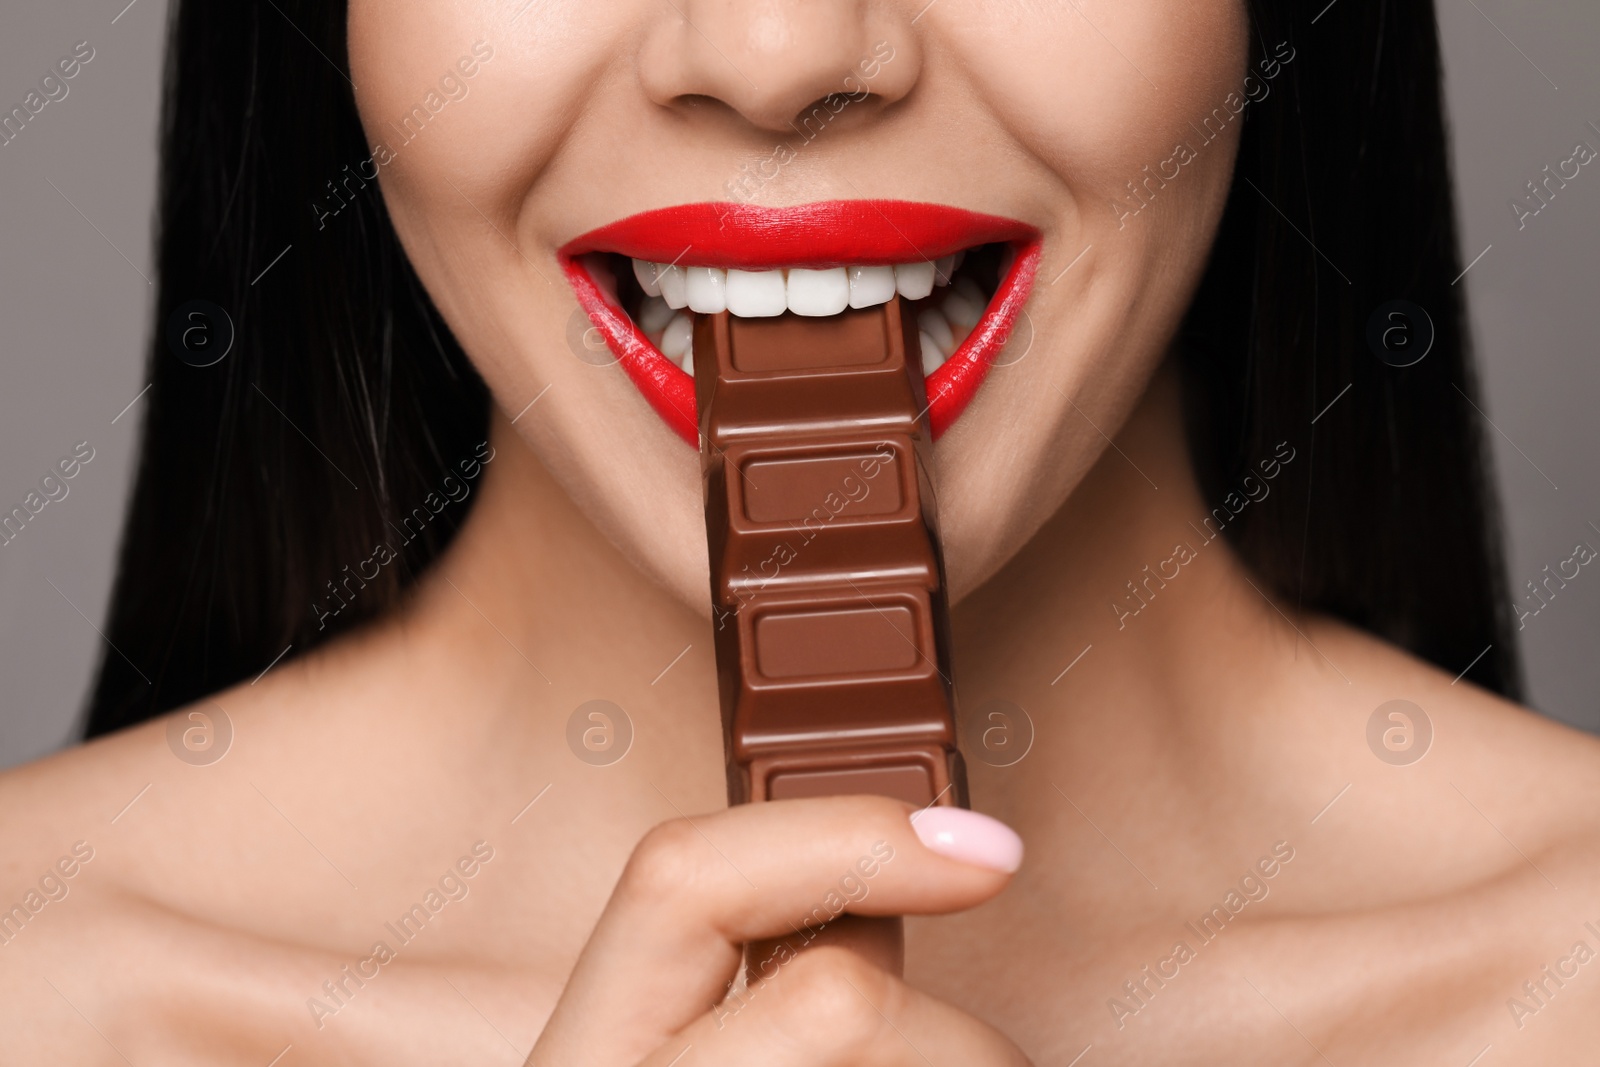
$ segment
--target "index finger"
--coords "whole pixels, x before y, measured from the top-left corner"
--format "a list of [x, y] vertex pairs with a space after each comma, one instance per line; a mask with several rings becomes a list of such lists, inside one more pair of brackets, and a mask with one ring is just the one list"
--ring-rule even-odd
[[1022, 844], [1012, 830], [982, 814], [954, 808], [915, 809], [894, 799], [858, 796], [761, 803], [662, 824], [646, 835], [632, 855], [529, 1062], [633, 1063], [720, 1001], [740, 963], [743, 943], [823, 925], [845, 912], [860, 915], [932, 914], [964, 910], [999, 893], [1021, 862]]

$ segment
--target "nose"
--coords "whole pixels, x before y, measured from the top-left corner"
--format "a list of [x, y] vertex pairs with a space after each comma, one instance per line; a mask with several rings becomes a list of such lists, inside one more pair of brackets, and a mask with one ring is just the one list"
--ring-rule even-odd
[[847, 96], [858, 113], [867, 100], [877, 110], [905, 96], [916, 83], [921, 62], [911, 23], [914, 16], [898, 9], [900, 5], [869, 0], [660, 0], [661, 14], [648, 29], [639, 57], [641, 85], [654, 104], [687, 110], [708, 99], [718, 101], [758, 129], [787, 132], [818, 107]]

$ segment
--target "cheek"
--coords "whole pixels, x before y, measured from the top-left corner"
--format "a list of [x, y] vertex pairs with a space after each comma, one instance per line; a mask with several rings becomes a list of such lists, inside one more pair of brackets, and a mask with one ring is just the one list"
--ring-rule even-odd
[[[1017, 165], [1037, 168], [1048, 255], [1028, 307], [1028, 355], [1009, 349], [986, 384], [968, 415], [943, 439], [940, 460], [941, 513], [953, 594], [959, 598], [1013, 555], [1072, 493], [1105, 446], [1095, 426], [1114, 437], [1145, 390], [1181, 318], [1204, 266], [1230, 181], [1241, 121], [1225, 108], [1229, 92], [1243, 93], [1249, 24], [1239, 0], [1144, 0], [1119, 4], [1086, 1], [1055, 6], [1048, 17], [1014, 4], [952, 28], [948, 36], [983, 108], [1031, 158]], [[1171, 180], [1174, 148], [1180, 141], [1195, 146], [1194, 158]], [[1210, 141], [1199, 131], [1215, 107], [1230, 118]], [[1143, 203], [1128, 188], [1148, 181], [1153, 191]]]
[[1173, 142], [1230, 92], [1241, 90], [1248, 45], [1248, 18], [1240, 0], [1150, 0], [1113, 4], [1090, 2], [1058, 5], [1048, 17], [1031, 10], [1014, 18], [976, 18], [950, 35], [962, 65], [997, 118], [1068, 185], [1101, 189], [1117, 187], [1138, 168], [1169, 154]]
[[[537, 0], [533, 3], [467, 0], [449, 4], [418, 4], [400, 0], [349, 0], [350, 63], [361, 119], [371, 141], [386, 141], [394, 150], [394, 162], [383, 169], [391, 199], [418, 200], [445, 207], [465, 193], [497, 224], [520, 209], [533, 186], [559, 154], [579, 115], [591, 106], [607, 66], [614, 64], [627, 30], [627, 5], [592, 5], [580, 0]], [[419, 136], [402, 122], [430, 92], [446, 104]], [[452, 77], [459, 84], [457, 101], [439, 86]], [[476, 71], [467, 77], [458, 64], [464, 57]]]
[[[349, 0], [350, 63], [362, 125], [379, 158], [381, 192], [400, 239], [431, 297], [505, 409], [515, 412], [574, 360], [563, 343], [575, 301], [549, 250], [569, 235], [567, 211], [542, 211], [539, 190], [552, 182], [578, 117], [589, 107], [605, 65], [615, 59], [623, 12], [570, 0], [540, 0], [512, 22], [522, 3], [470, 0], [449, 4], [413, 4], [399, 0]], [[439, 87], [447, 76], [454, 76], [467, 91], [453, 101]], [[477, 69], [469, 78], [460, 71], [463, 58]]]
[[[475, 0], [454, 4], [412, 4], [396, 0], [351, 0], [349, 20], [351, 67], [361, 119], [371, 144], [383, 143], [393, 157], [381, 167], [381, 192], [405, 251], [431, 297], [504, 413], [528, 412], [514, 427], [570, 501], [638, 566], [696, 606], [706, 599], [707, 577], [698, 457], [653, 416], [641, 417], [643, 402], [621, 371], [580, 357], [568, 344], [577, 304], [551, 251], [571, 236], [572, 218], [600, 210], [615, 216], [638, 190], [625, 175], [585, 170], [575, 182], [567, 172], [595, 153], [573, 148], [574, 129], [599, 129], [623, 143], [632, 135], [629, 115], [596, 114], [608, 96], [594, 92], [621, 49], [629, 4], [601, 5], [584, 0], [539, 0], [512, 24], [521, 3]], [[479, 41], [493, 53], [466, 83], [468, 94], [431, 115], [420, 134], [404, 128], [404, 119], [440, 82]], [[630, 426], [636, 434], [596, 433], [596, 426]]]

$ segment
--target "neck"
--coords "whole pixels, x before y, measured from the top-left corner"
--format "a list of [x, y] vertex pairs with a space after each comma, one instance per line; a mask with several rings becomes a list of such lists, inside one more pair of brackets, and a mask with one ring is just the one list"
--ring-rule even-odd
[[[1097, 766], [1151, 758], [1159, 742], [1084, 744], [1084, 733], [1121, 730], [1129, 737], [1158, 737], [1163, 720], [1223, 712], [1192, 695], [1216, 692], [1218, 674], [1241, 662], [1247, 633], [1280, 623], [1221, 537], [1194, 480], [1185, 443], [1175, 374], [1163, 369], [1117, 437], [1064, 505], [1002, 570], [959, 604], [953, 614], [954, 668], [962, 719], [979, 727], [964, 738], [977, 802], [1007, 808], [1003, 794], [1067, 775], [1074, 761], [1092, 756]], [[496, 457], [486, 470], [475, 509], [454, 545], [424, 583], [400, 627], [430, 626], [448, 661], [455, 706], [497, 715], [495, 730], [522, 730], [553, 778], [582, 767], [559, 743], [575, 708], [595, 698], [611, 701], [626, 711], [635, 732], [633, 747], [609, 780], [659, 789], [688, 812], [722, 804], [721, 741], [710, 623], [639, 571], [591, 525], [498, 412], [490, 434]], [[1031, 758], [999, 774], [989, 768], [1005, 757], [978, 749], [994, 699], [1026, 709], [1040, 735]], [[507, 678], [518, 680], [506, 706]]]

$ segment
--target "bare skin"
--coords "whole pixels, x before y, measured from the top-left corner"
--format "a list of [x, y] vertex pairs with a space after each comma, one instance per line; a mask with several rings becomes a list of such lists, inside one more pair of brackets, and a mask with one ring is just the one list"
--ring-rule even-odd
[[[1597, 980], [1588, 966], [1518, 1030], [1505, 1002], [1588, 934], [1596, 883], [1596, 743], [1472, 688], [1334, 621], [1299, 617], [1300, 640], [1217, 541], [1122, 632], [1093, 590], [1136, 572], [1199, 507], [1159, 388], [1117, 442], [1163, 488], [1156, 494], [1110, 450], [1045, 534], [957, 612], [958, 684], [965, 705], [1002, 693], [1028, 708], [1039, 730], [1033, 752], [1004, 771], [974, 763], [974, 805], [1017, 827], [1030, 848], [1023, 870], [994, 900], [959, 915], [910, 922], [907, 982], [1006, 1034], [1037, 1063], [1065, 1063], [1086, 1046], [1120, 1063], [1321, 1062], [1409, 1063], [1474, 1055], [1489, 1043], [1504, 1062], [1559, 1062], [1593, 1042]], [[172, 758], [162, 720], [13, 771], [0, 780], [8, 901], [82, 839], [95, 855], [0, 956], [9, 1042], [30, 1061], [132, 1062], [263, 1063], [292, 1043], [283, 1063], [516, 1062], [542, 1030], [634, 847], [655, 823], [721, 807], [714, 681], [701, 619], [646, 581], [584, 521], [500, 423], [500, 447], [468, 530], [404, 611], [381, 625], [216, 697], [237, 731], [226, 758], [198, 768]], [[318, 1029], [306, 1001], [351, 963], [480, 839], [495, 852], [427, 930]], [[745, 871], [768, 865], [810, 905], [893, 820], [869, 800], [848, 800], [839, 854], [800, 863], [784, 831], [732, 861]], [[952, 872], [911, 840], [900, 826], [901, 883], [873, 885], [872, 905], [923, 909], [983, 901], [1005, 881]], [[570, 709], [600, 692], [631, 711], [637, 734], [629, 755], [607, 768], [578, 763], [562, 741]], [[1431, 752], [1410, 767], [1380, 763], [1364, 740], [1370, 710], [1399, 693], [1425, 707], [1437, 731]], [[1282, 840], [1294, 854], [1212, 945], [1187, 929]], [[1197, 955], [1118, 1030], [1106, 1001], [1185, 939]], [[692, 927], [709, 901], [655, 886], [649, 908], [654, 929]], [[674, 959], [657, 976], [668, 988], [731, 978], [731, 961]], [[802, 986], [793, 1003], [862, 1021], [825, 983]], [[676, 832], [667, 844], [709, 868], [732, 875], [698, 835]], [[586, 1024], [614, 1031], [634, 1010], [602, 1000]], [[647, 951], [635, 940], [602, 953], [633, 974]], [[768, 1036], [754, 1002], [724, 1032]], [[707, 815], [695, 821], [728, 852], [734, 830]], [[941, 1029], [905, 1031], [937, 1064]], [[1100, 509], [1117, 509], [1128, 536], [1107, 537]], [[806, 826], [834, 825], [838, 812], [810, 810]], [[684, 645], [694, 646], [658, 683], [651, 681]], [[1060, 669], [1089, 643], [1095, 647], [1053, 686]]]
[[[673, 168], [650, 204], [611, 204], [608, 215], [541, 230], [546, 192], [473, 185], [514, 145], [451, 157], [430, 142], [397, 163], [384, 191], [420, 271], [494, 390], [500, 410], [517, 413], [543, 381], [560, 387], [515, 427], [498, 412], [490, 434], [496, 457], [484, 469], [467, 527], [400, 610], [347, 637], [167, 718], [0, 775], [0, 904], [21, 900], [51, 870], [65, 887], [0, 947], [0, 1029], [18, 1062], [599, 1065], [1574, 1063], [1600, 1039], [1600, 962], [1575, 959], [1574, 944], [1600, 949], [1600, 744], [1452, 678], [1369, 636], [1312, 614], [1254, 580], [1220, 539], [1202, 546], [1137, 616], [1120, 620], [1106, 605], [1216, 503], [1200, 498], [1184, 445], [1176, 386], [1161, 359], [1205, 251], [1176, 205], [1213, 224], [1226, 166], [1173, 190], [1174, 213], [1089, 261], [1033, 301], [1036, 321], [1057, 326], [1011, 377], [997, 377], [937, 447], [953, 580], [957, 699], [969, 711], [1003, 698], [1028, 709], [1037, 738], [1020, 762], [1000, 769], [975, 760], [973, 805], [1013, 827], [1027, 843], [1024, 867], [1013, 877], [961, 863], [924, 848], [904, 809], [881, 799], [847, 799], [724, 808], [716, 688], [704, 606], [704, 544], [679, 533], [695, 521], [695, 460], [615, 372], [575, 364], [554, 338], [571, 311], [467, 211], [429, 200], [449, 166], [540, 266], [564, 236], [635, 208], [714, 194]], [[748, 1001], [715, 1006], [739, 967], [736, 944], [785, 932], [879, 841], [894, 855], [872, 880], [861, 914], [910, 914], [903, 982], [827, 945], [803, 952]], [[608, 767], [575, 759], [565, 740], [569, 715], [594, 697], [628, 711], [636, 735], [626, 756]], [[1432, 746], [1418, 762], [1394, 765], [1369, 748], [1367, 720], [1381, 703], [1410, 699], [1427, 712]], [[223, 709], [235, 733], [221, 761], [198, 767], [173, 758], [168, 719]], [[381, 4], [351, 13], [358, 83], [382, 94], [383, 76], [360, 65], [401, 58], [430, 74], [437, 57], [362, 26]], [[1040, 210], [1048, 277], [1065, 267], [1086, 241], [1065, 239], [1059, 204]], [[728, 11], [688, 5], [737, 63], [753, 40]], [[503, 102], [484, 75], [479, 111], [440, 133], [480, 139]], [[1238, 26], [1219, 30], [1218, 70], [1190, 70], [1195, 84], [1226, 81], [1238, 63]], [[757, 128], [780, 102], [705, 83]], [[431, 890], [442, 892], [424, 931], [404, 941], [388, 928]], [[935, 56], [940, 35], [964, 30], [957, 3], [918, 24]], [[556, 184], [583, 170], [584, 140], [537, 172]], [[394, 955], [358, 987], [342, 968], [359, 969], [383, 940]], [[506, 48], [488, 72], [553, 70]], [[759, 68], [803, 98], [807, 69]], [[785, 18], [843, 17], [838, 7], [775, 5]], [[910, 191], [991, 208], [972, 188]], [[895, 150], [830, 148], [865, 168]], [[888, 31], [903, 30], [921, 4], [891, 6]], [[1072, 288], [1078, 269], [1095, 267], [1100, 287]], [[1024, 137], [1022, 122], [985, 128], [983, 135]], [[531, 310], [506, 311], [522, 284]]]

